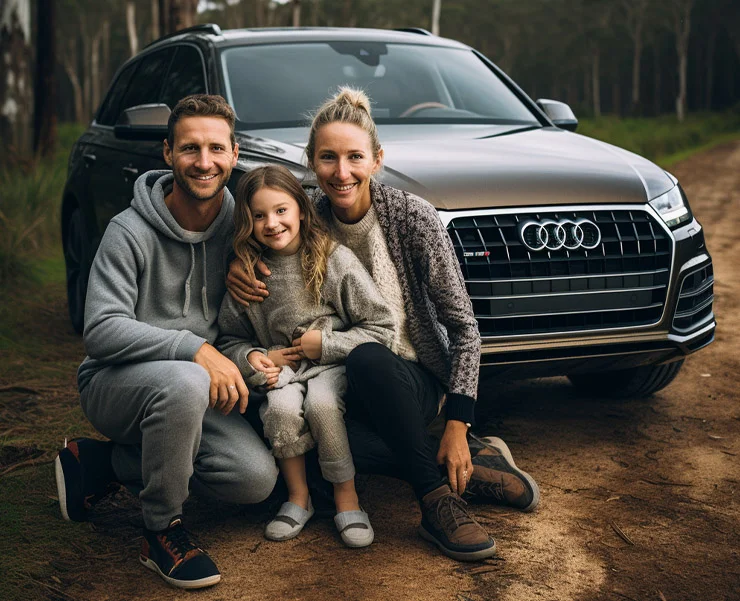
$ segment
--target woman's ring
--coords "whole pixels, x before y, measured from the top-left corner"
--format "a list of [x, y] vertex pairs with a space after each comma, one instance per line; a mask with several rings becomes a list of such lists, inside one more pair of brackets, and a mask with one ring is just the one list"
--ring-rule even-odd
[[465, 481], [468, 481], [468, 471], [466, 468], [463, 472], [463, 477]]
[[234, 385], [229, 385], [228, 388], [230, 389], [234, 389], [237, 387]]

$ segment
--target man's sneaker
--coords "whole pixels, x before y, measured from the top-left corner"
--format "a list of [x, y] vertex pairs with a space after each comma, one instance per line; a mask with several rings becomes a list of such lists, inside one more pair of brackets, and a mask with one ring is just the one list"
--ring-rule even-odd
[[533, 511], [539, 503], [540, 495], [538, 486], [530, 475], [516, 467], [510, 450], [504, 441], [496, 437], [477, 437], [471, 433], [470, 447], [473, 452], [478, 451], [472, 458], [474, 468], [472, 476], [463, 495], [466, 500], [471, 501], [510, 506], [526, 512]]
[[221, 575], [215, 564], [209, 556], [191, 540], [191, 536], [183, 526], [181, 516], [177, 516], [171, 520], [168, 528], [160, 531], [152, 531], [145, 528], [140, 559], [142, 564], [161, 576], [169, 584], [178, 588], [193, 589], [202, 588], [214, 585], [220, 581]]
[[495, 554], [495, 542], [484, 529], [468, 512], [466, 503], [445, 484], [424, 496], [421, 502], [422, 520], [419, 530], [421, 537], [435, 544], [445, 555], [460, 561], [471, 561], [485, 559]]
[[65, 446], [59, 453], [55, 461], [55, 474], [59, 501], [62, 515], [65, 520], [82, 522], [87, 520], [91, 509], [101, 499], [119, 488], [111, 463], [112, 443], [86, 438], [81, 438], [66, 442]]

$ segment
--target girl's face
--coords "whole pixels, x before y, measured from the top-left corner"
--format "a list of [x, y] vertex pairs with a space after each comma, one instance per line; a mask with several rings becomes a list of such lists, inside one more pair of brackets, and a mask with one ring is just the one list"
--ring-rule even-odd
[[335, 122], [323, 126], [316, 132], [315, 147], [315, 154], [312, 158], [312, 166], [316, 174], [319, 185], [329, 198], [334, 214], [344, 223], [354, 223], [362, 219], [371, 206], [370, 189], [370, 177], [379, 170], [382, 163], [382, 149], [377, 158], [373, 156], [370, 135], [357, 125], [347, 123]]
[[304, 217], [296, 200], [289, 194], [281, 190], [266, 187], [258, 190], [251, 199], [249, 206], [253, 221], [253, 234], [257, 241], [263, 245], [282, 255], [293, 255], [299, 250], [301, 244], [300, 225]]

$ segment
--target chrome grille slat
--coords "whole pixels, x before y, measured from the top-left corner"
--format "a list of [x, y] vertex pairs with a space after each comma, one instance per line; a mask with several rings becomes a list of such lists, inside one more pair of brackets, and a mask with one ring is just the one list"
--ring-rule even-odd
[[[553, 334], [584, 330], [593, 330], [652, 325], [660, 320], [666, 301], [672, 262], [673, 242], [667, 230], [656, 222], [656, 217], [647, 210], [632, 206], [628, 208], [590, 209], [571, 208], [515, 212], [510, 210], [478, 214], [450, 215], [447, 225], [483, 337], [490, 337], [526, 334]], [[519, 224], [527, 220], [540, 221], [544, 219], [584, 219], [594, 222], [601, 229], [601, 243], [593, 249], [531, 251], [519, 240]], [[488, 257], [464, 256], [488, 250]]]

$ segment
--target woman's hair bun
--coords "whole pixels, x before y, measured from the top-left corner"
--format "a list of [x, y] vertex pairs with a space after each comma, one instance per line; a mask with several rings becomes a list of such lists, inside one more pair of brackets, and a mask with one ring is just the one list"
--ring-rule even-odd
[[334, 99], [334, 103], [338, 106], [347, 105], [364, 110], [369, 115], [371, 115], [371, 104], [369, 99], [365, 92], [361, 90], [349, 87], [340, 87], [338, 92]]

